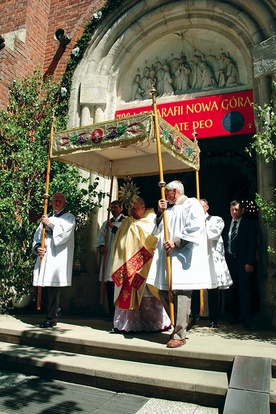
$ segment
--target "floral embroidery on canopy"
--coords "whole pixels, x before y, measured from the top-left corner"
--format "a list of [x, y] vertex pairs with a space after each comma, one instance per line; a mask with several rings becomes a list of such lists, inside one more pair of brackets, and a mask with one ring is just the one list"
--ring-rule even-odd
[[[158, 173], [158, 165], [154, 126], [154, 116], [151, 111], [133, 116], [102, 122], [97, 124], [79, 127], [55, 133], [51, 147], [51, 156], [61, 161], [71, 163], [81, 168], [98, 172], [105, 177], [109, 170], [109, 162], [112, 161], [112, 174], [117, 177], [141, 175], [150, 175]], [[197, 144], [183, 135], [160, 117], [158, 117], [161, 149], [162, 151], [164, 172], [168, 173], [187, 170], [199, 170], [199, 148]]]

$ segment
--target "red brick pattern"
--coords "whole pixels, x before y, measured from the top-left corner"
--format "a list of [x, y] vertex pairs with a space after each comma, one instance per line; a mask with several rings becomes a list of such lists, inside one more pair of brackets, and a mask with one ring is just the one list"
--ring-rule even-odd
[[[0, 11], [1, 19], [0, 34], [5, 36], [5, 34], [21, 29], [26, 29], [26, 41], [25, 43], [18, 39], [15, 42], [14, 51], [7, 47], [0, 51], [0, 109], [5, 107], [8, 102], [8, 90], [14, 77], [23, 77], [27, 74], [33, 72], [34, 68], [38, 67], [42, 68], [43, 72], [59, 77], [64, 73], [67, 62], [70, 58], [71, 51], [83, 32], [85, 24], [91, 20], [93, 13], [104, 5], [105, 0], [8, 0], [2, 0], [0, 3]], [[65, 49], [54, 38], [54, 32], [60, 28], [64, 29], [66, 34], [71, 37], [71, 41]]]

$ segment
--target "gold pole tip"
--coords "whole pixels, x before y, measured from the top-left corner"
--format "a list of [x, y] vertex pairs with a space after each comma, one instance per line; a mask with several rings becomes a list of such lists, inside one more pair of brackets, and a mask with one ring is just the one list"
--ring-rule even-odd
[[150, 95], [156, 95], [157, 91], [153, 85], [152, 86], [150, 91]]

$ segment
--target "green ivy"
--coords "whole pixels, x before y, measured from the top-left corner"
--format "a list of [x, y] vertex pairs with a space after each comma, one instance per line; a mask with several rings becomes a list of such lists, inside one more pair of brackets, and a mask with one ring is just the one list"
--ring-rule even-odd
[[[258, 131], [253, 137], [253, 141], [249, 149], [248, 147], [246, 151], [250, 153], [254, 150], [263, 157], [266, 163], [273, 162], [276, 158], [276, 102], [275, 98], [272, 98], [271, 102], [263, 106], [257, 106], [255, 107]], [[276, 238], [276, 203], [275, 201], [276, 189], [274, 189], [274, 200], [270, 201], [266, 201], [258, 194], [256, 194], [256, 203], [258, 207], [262, 212], [263, 219], [275, 238]], [[275, 249], [269, 245], [268, 252], [275, 253]], [[273, 83], [274, 91], [273, 97], [275, 96], [276, 82]]]
[[[36, 69], [33, 74], [23, 79], [15, 79], [10, 90], [10, 102], [6, 110], [0, 111], [1, 124], [0, 129], [0, 223], [0, 308], [4, 312], [9, 305], [14, 289], [19, 296], [32, 290], [32, 276], [35, 258], [31, 252], [33, 235], [43, 212], [46, 175], [48, 156], [49, 132], [54, 114], [59, 112], [59, 105], [60, 85], [49, 78], [44, 80], [40, 71]], [[49, 193], [51, 197], [56, 191], [65, 193], [68, 203], [68, 207], [77, 219], [77, 234], [86, 223], [88, 219], [101, 205], [102, 193], [97, 191], [98, 179], [92, 184], [82, 178], [77, 168], [52, 160], [51, 165], [50, 184]], [[66, 125], [67, 117], [58, 115], [55, 120], [55, 124], [62, 128]], [[76, 245], [76, 255], [80, 247]]]

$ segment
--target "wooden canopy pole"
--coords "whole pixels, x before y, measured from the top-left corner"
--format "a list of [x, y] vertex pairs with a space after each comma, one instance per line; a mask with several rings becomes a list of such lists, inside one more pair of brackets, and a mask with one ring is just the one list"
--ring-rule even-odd
[[[105, 277], [106, 267], [108, 252], [109, 228], [108, 230], [106, 227], [105, 242], [105, 247], [106, 251], [103, 257], [102, 275], [101, 278], [100, 298], [100, 304], [104, 303], [103, 302], [105, 285], [104, 281]], [[108, 208], [107, 223], [110, 219], [111, 205], [112, 200], [113, 182], [114, 178], [113, 177], [110, 173], [109, 178], [111, 175], [110, 192], [109, 204]], [[112, 161], [110, 161], [110, 172], [111, 172], [112, 165]]]
[[[199, 201], [200, 198], [200, 194], [199, 177], [199, 171], [197, 170], [195, 171], [196, 185], [196, 196]], [[205, 306], [204, 301], [204, 291], [202, 288], [200, 291], [200, 314], [204, 315], [204, 310]], [[194, 139], [194, 143], [197, 144], [197, 133], [194, 129], [193, 135]]]
[[[45, 189], [44, 200], [44, 204], [43, 215], [47, 215], [49, 200], [49, 193], [48, 195], [49, 190], [50, 176], [51, 160], [50, 155], [53, 137], [54, 131], [54, 123], [55, 119], [54, 115], [52, 115], [51, 122], [50, 135], [50, 139], [48, 145], [48, 158], [47, 163], [46, 178]], [[41, 305], [42, 287], [38, 285], [37, 296], [37, 310], [41, 310]], [[45, 248], [45, 237], [46, 229], [43, 225], [41, 239], [41, 248]], [[41, 268], [42, 262], [44, 257], [40, 257], [40, 270]]]
[[[154, 119], [155, 134], [156, 138], [157, 151], [159, 170], [159, 174], [160, 180], [158, 184], [160, 188], [161, 192], [161, 198], [165, 200], [165, 187], [166, 183], [164, 182], [163, 169], [162, 157], [161, 152], [161, 147], [159, 130], [158, 117], [156, 101], [156, 95], [157, 91], [153, 86], [150, 92], [152, 99], [152, 103]], [[168, 290], [169, 304], [170, 318], [173, 326], [175, 322], [174, 319], [174, 305], [172, 291], [172, 281], [171, 264], [170, 255], [168, 251], [166, 254], [166, 263], [168, 282]], [[164, 240], [167, 241], [169, 240], [166, 209], [163, 213], [164, 236]]]

